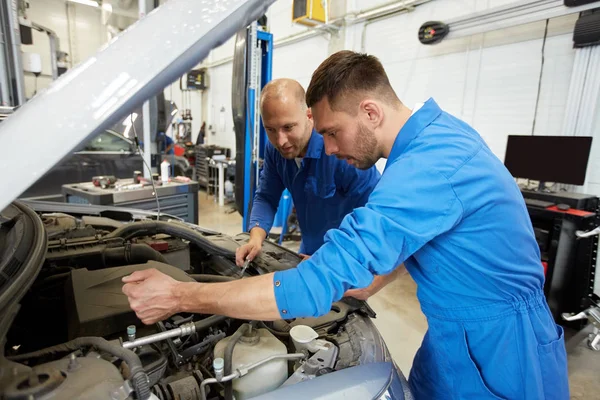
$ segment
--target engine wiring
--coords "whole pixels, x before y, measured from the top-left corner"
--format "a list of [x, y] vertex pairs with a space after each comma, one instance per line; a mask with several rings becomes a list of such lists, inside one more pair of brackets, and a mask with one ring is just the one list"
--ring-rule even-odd
[[154, 194], [157, 206], [157, 220], [160, 220], [160, 204], [158, 195], [152, 175], [152, 171], [150, 167], [147, 163], [144, 157], [144, 153], [139, 144], [139, 141], [133, 118], [133, 114], [130, 114], [130, 118], [135, 140], [136, 147], [142, 157], [142, 161], [149, 172], [150, 179], [153, 189], [153, 194]]

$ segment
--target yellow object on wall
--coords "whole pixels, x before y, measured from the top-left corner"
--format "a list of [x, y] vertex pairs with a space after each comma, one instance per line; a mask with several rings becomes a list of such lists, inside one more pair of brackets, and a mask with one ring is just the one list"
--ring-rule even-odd
[[326, 0], [293, 0], [292, 15], [292, 21], [301, 24], [308, 26], [315, 26], [327, 23], [327, 19], [328, 11], [327, 13], [328, 1]]

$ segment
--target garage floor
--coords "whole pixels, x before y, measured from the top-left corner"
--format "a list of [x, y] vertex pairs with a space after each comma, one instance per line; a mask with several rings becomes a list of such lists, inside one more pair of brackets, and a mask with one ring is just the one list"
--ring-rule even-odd
[[[416, 284], [409, 275], [404, 275], [389, 285], [368, 301], [378, 315], [374, 322], [384, 338], [393, 358], [408, 378], [414, 356], [427, 329], [427, 322], [420, 309], [419, 303], [416, 297]], [[569, 374], [571, 395], [571, 399], [600, 399], [600, 352], [589, 351], [583, 342], [578, 348], [569, 355]], [[219, 207], [212, 196], [207, 196], [205, 192], [199, 192], [199, 225], [206, 228], [215, 230], [232, 235], [240, 233], [242, 229], [242, 218], [237, 212], [228, 213], [232, 206]], [[298, 243], [289, 242], [283, 245], [297, 250]], [[574, 332], [567, 332], [567, 336], [572, 336]]]

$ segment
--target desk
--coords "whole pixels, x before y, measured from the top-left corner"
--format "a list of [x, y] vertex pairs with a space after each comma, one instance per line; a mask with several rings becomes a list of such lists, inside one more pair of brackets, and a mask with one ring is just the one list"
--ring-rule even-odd
[[586, 231], [595, 227], [596, 215], [595, 213], [572, 209], [566, 212], [558, 210], [555, 206], [546, 208], [527, 207], [541, 252], [542, 260], [547, 263], [547, 268], [544, 292], [553, 315], [557, 323], [565, 326], [565, 322], [561, 317], [561, 313], [578, 312], [588, 307], [585, 300], [589, 295], [589, 283], [595, 267], [596, 242], [593, 238], [577, 239], [575, 235], [575, 230], [582, 230]]
[[231, 166], [231, 164], [235, 165], [235, 161], [224, 159], [223, 160], [217, 159], [211, 159], [209, 162], [209, 168], [216, 168], [218, 172], [217, 188], [218, 194], [218, 202], [219, 206], [224, 206], [224, 197], [225, 199], [224, 190], [224, 185], [226, 172], [227, 168]]

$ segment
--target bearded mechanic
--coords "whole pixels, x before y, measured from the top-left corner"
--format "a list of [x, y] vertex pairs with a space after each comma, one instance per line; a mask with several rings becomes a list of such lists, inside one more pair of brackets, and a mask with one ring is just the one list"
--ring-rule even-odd
[[418, 286], [418, 298], [428, 321], [428, 330], [413, 363], [409, 383], [416, 399], [479, 398], [539, 399], [569, 399], [564, 331], [554, 322], [543, 293], [544, 279], [539, 250], [523, 198], [513, 178], [472, 127], [445, 112], [431, 99], [410, 109], [398, 99], [381, 64], [375, 57], [343, 50], [331, 56], [314, 72], [306, 97], [313, 114], [316, 130], [322, 134], [326, 151], [340, 158], [352, 158], [357, 167], [370, 168], [381, 156], [388, 159], [384, 172], [365, 207], [358, 208], [345, 218], [338, 229], [328, 231], [323, 246], [294, 269], [226, 283], [208, 284], [178, 282], [154, 270], [136, 272], [125, 279], [124, 293], [128, 296], [132, 308], [144, 323], [153, 323], [180, 311], [224, 315], [244, 319], [270, 320], [323, 315], [348, 289], [365, 287], [372, 283], [374, 274], [386, 274], [403, 262]]

